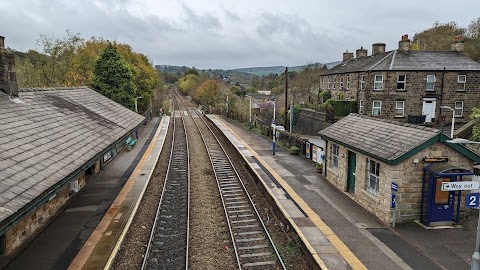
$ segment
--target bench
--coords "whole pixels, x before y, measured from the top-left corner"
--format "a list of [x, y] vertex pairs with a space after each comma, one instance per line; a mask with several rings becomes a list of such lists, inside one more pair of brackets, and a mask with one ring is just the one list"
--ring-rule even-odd
[[125, 142], [127, 146], [127, 150], [131, 150], [131, 149], [135, 144], [137, 140], [138, 139], [133, 139], [130, 137], [128, 137]]

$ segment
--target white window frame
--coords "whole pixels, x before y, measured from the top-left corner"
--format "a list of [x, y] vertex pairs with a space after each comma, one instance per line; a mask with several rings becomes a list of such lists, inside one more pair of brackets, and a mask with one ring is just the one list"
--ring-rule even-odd
[[334, 76], [333, 81], [333, 90], [337, 89], [336, 88], [336, 80], [337, 80], [336, 76]]
[[[405, 101], [402, 101], [398, 100], [400, 101], [395, 101], [395, 117], [404, 117], [405, 115]], [[401, 111], [401, 114], [397, 112]], [[401, 106], [398, 105], [402, 104], [401, 105]]]
[[341, 76], [340, 79], [339, 86], [339, 90], [343, 90], [343, 76]]
[[[404, 74], [399, 74], [397, 77], [397, 91], [406, 91], [406, 75]], [[404, 77], [403, 81], [400, 81], [400, 76], [403, 76]], [[403, 88], [399, 88], [399, 84], [403, 84]]]
[[380, 163], [374, 160], [367, 158], [366, 160], [367, 164], [366, 173], [366, 190], [371, 193], [375, 195], [378, 195], [379, 191], [380, 169]]
[[360, 84], [360, 90], [364, 90], [365, 88], [365, 75], [361, 75]]
[[329, 160], [330, 168], [337, 170], [338, 170], [339, 150], [339, 145], [332, 143], [330, 146], [330, 156]]
[[359, 100], [359, 114], [363, 114], [364, 107], [363, 103], [365, 102], [363, 100]]
[[[431, 75], [427, 75], [426, 82], [426, 91], [435, 91], [436, 76], [433, 74], [429, 74]], [[431, 86], [431, 88], [428, 87]]]
[[457, 89], [455, 90], [460, 91], [465, 91], [466, 79], [466, 75], [458, 75], [457, 78]]
[[455, 101], [454, 116], [457, 117], [463, 117], [463, 113], [464, 103], [463, 101]]
[[330, 90], [330, 85], [331, 87], [330, 81], [330, 77], [328, 77], [327, 80], [328, 86], [328, 90]]
[[[383, 90], [383, 75], [375, 75], [374, 78], [374, 90], [379, 91]], [[380, 81], [377, 80], [377, 78], [380, 78]], [[379, 86], [377, 85], [380, 84]]]
[[346, 89], [349, 90], [350, 86], [350, 79], [349, 81], [350, 77], [351, 76], [347, 75], [346, 82]]
[[[372, 116], [379, 116], [381, 115], [382, 101], [380, 100], [373, 100], [372, 103]], [[375, 114], [375, 110], [377, 109], [378, 110], [378, 114]], [[375, 106], [375, 103], [378, 103], [379, 105], [380, 106]]]
[[324, 79], [326, 78], [322, 77], [322, 89], [325, 89], [325, 80]]

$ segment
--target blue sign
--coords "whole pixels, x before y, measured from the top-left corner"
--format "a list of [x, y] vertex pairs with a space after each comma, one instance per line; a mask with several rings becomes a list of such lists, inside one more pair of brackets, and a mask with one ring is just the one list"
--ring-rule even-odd
[[391, 207], [391, 208], [395, 208], [396, 206], [396, 195], [394, 194], [392, 194]]
[[391, 189], [395, 191], [398, 191], [398, 184], [397, 184], [394, 182], [392, 182], [391, 185]]
[[479, 193], [469, 193], [465, 195], [467, 196], [466, 197], [465, 201], [466, 205], [466, 208], [475, 208], [479, 207]]

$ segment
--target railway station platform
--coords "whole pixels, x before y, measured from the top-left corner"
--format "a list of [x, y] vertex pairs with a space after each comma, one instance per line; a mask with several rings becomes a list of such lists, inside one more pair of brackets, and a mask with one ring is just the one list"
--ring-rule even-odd
[[239, 124], [217, 115], [207, 115], [223, 132], [236, 147], [253, 170], [262, 181], [282, 211], [304, 242], [309, 251], [323, 269], [460, 269], [470, 269], [470, 260], [475, 248], [476, 225], [477, 221], [476, 217], [464, 220], [460, 229], [427, 230], [414, 222], [402, 224], [397, 224], [395, 228], [381, 222], [351, 199], [348, 194], [337, 189], [316, 172], [314, 164], [305, 158], [297, 155], [291, 155], [285, 150], [278, 147], [272, 156], [272, 140], [247, 130]]

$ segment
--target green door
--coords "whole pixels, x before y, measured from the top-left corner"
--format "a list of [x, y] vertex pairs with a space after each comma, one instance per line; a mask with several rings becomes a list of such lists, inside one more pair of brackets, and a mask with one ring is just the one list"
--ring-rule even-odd
[[355, 185], [355, 181], [356, 161], [356, 153], [349, 151], [348, 152], [348, 158], [347, 185], [347, 192], [354, 193]]

